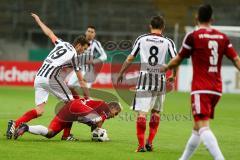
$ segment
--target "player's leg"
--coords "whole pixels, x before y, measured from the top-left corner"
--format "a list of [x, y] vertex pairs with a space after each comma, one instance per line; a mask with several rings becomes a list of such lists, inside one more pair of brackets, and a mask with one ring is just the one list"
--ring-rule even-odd
[[216, 138], [209, 126], [209, 118], [211, 118], [212, 119], [214, 115], [214, 110], [216, 105], [220, 99], [220, 96], [214, 95], [205, 94], [201, 94], [200, 97], [200, 105], [205, 106], [203, 107], [200, 106], [200, 107], [203, 111], [203, 117], [198, 118], [196, 119], [195, 117], [195, 125], [199, 130], [199, 134], [201, 139], [205, 146], [208, 150], [215, 160], [224, 160], [224, 157], [221, 151]]
[[186, 143], [185, 149], [180, 159], [178, 160], [188, 160], [193, 154], [200, 144], [201, 142], [200, 136], [198, 131], [195, 126], [194, 129], [193, 128], [192, 133], [189, 139], [188, 140], [187, 145]]
[[29, 122], [29, 121], [42, 115], [44, 111], [44, 107], [47, 101], [49, 93], [48, 92], [48, 91], [43, 88], [39, 85], [35, 84], [35, 103], [37, 107], [26, 112], [20, 117], [16, 120], [15, 121], [11, 120], [8, 122], [8, 126], [7, 130], [6, 135], [8, 139], [11, 139], [14, 133], [16, 128], [18, 128], [21, 123], [24, 123]]
[[220, 98], [219, 96], [204, 94], [198, 95], [200, 94], [196, 94], [192, 95], [192, 108], [195, 122], [194, 123], [193, 132], [190, 138], [189, 139], [184, 152], [180, 159], [181, 160], [188, 160], [192, 155], [202, 141], [213, 157], [218, 160], [223, 160], [224, 158], [219, 147], [216, 139], [209, 126], [209, 118], [213, 118], [214, 108], [219, 100]]
[[151, 96], [152, 96], [151, 92], [147, 91], [143, 91], [139, 90], [136, 93], [136, 95], [133, 102], [133, 110], [137, 111], [138, 115], [137, 114], [136, 127], [138, 142], [138, 147], [136, 151], [137, 152], [145, 152], [145, 140], [146, 122], [146, 116], [150, 108], [151, 102]]
[[149, 135], [145, 146], [148, 152], [149, 151], [153, 151], [153, 141], [157, 133], [160, 121], [160, 110], [161, 112], [163, 108], [164, 98], [165, 100], [165, 95], [163, 94], [159, 94], [155, 92], [152, 98], [152, 103], [153, 109], [152, 107], [151, 114], [149, 124]]
[[40, 125], [30, 126], [26, 125], [28, 124], [22, 123], [17, 129], [14, 135], [14, 139], [16, 139], [20, 136], [21, 136], [26, 132], [28, 132], [35, 135], [41, 135], [45, 137], [49, 134], [51, 134], [51, 132], [49, 131], [47, 127]]
[[[192, 133], [185, 147], [183, 154], [182, 154], [180, 159], [178, 160], [186, 160], [190, 159], [190, 158], [196, 150], [200, 144], [201, 142], [199, 131], [199, 127], [195, 124], [193, 128]], [[194, 95], [191, 96], [191, 100], [193, 115], [197, 113], [200, 113], [199, 108], [200, 99], [199, 95], [196, 96]]]

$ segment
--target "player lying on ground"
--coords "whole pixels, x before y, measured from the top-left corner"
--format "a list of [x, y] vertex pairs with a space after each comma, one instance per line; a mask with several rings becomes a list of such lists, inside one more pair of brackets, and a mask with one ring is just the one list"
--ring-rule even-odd
[[193, 75], [191, 97], [192, 111], [194, 118], [194, 124], [192, 134], [188, 141], [185, 149], [180, 159], [178, 160], [188, 160], [192, 155], [202, 141], [214, 159], [215, 160], [224, 160], [224, 157], [220, 149], [216, 138], [211, 130], [209, 125], [210, 121], [209, 119], [213, 119], [215, 107], [220, 99], [222, 94], [222, 85], [221, 72], [222, 60], [224, 55], [231, 60], [238, 70], [240, 70], [240, 59], [226, 35], [216, 30], [211, 27], [212, 17], [212, 7], [209, 5], [203, 5], [199, 7], [198, 12], [197, 18], [198, 24], [198, 29], [186, 35], [183, 42], [182, 48], [177, 56], [169, 62], [168, 66], [162, 67], [162, 71], [167, 71], [168, 69], [172, 69], [178, 67], [184, 58], [189, 58], [190, 56], [192, 60], [193, 70]]
[[52, 30], [47, 27], [40, 19], [36, 14], [31, 14], [44, 33], [50, 38], [55, 46], [53, 50], [52, 50], [44, 61], [36, 76], [34, 81], [35, 95], [35, 100], [36, 108], [33, 109], [27, 112], [15, 121], [10, 120], [8, 123], [8, 127], [6, 135], [8, 139], [11, 139], [14, 133], [15, 129], [21, 124], [29, 121], [40, 116], [44, 113], [44, 108], [48, 99], [49, 92], [61, 100], [67, 103], [73, 100], [73, 96], [65, 83], [63, 78], [60, 76], [65, 67], [69, 67], [74, 69], [81, 87], [83, 88], [84, 93], [88, 98], [89, 94], [85, 82], [80, 71], [77, 58], [77, 54], [83, 53], [85, 49], [87, 49], [89, 44], [85, 37], [86, 36], [80, 36], [74, 40], [73, 44], [68, 43], [61, 40], [54, 34]]
[[52, 138], [65, 128], [72, 124], [72, 122], [76, 121], [87, 125], [90, 126], [92, 131], [98, 128], [101, 128], [105, 120], [108, 119], [113, 118], [118, 115], [121, 111], [121, 107], [119, 103], [117, 102], [111, 102], [107, 103], [103, 101], [100, 101], [88, 99], [89, 100], [81, 99], [76, 99], [67, 104], [65, 104], [51, 122], [48, 128], [45, 127], [41, 125], [33, 126], [29, 126], [23, 123], [19, 127], [15, 133], [14, 138], [16, 139], [20, 136], [27, 132], [38, 135], [41, 135], [48, 138]]
[[[163, 105], [165, 97], [166, 87], [166, 81], [173, 82], [176, 75], [175, 69], [172, 76], [167, 79], [165, 72], [160, 72], [159, 67], [160, 66], [167, 63], [166, 60], [168, 56], [172, 58], [176, 56], [176, 51], [175, 46], [172, 40], [163, 36], [162, 33], [164, 29], [164, 20], [161, 16], [156, 16], [151, 19], [150, 27], [151, 33], [139, 36], [135, 42], [131, 53], [124, 62], [117, 80], [118, 83], [123, 80], [123, 74], [127, 69], [138, 54], [140, 54], [141, 61], [141, 65], [140, 74], [136, 88], [137, 89], [134, 100], [133, 105], [133, 110], [137, 111], [138, 115], [136, 125], [137, 130], [138, 146], [136, 152], [145, 152], [146, 148], [148, 152], [153, 150], [153, 140], [157, 132], [160, 121], [160, 117], [159, 112], [163, 110]], [[149, 124], [149, 135], [145, 143], [146, 120], [146, 116], [150, 109], [151, 111], [151, 116]]]

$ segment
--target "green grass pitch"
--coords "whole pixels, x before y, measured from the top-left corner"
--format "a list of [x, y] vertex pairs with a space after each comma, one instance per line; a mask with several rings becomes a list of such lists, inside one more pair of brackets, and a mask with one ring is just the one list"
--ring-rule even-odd
[[[4, 136], [8, 119], [14, 119], [21, 115], [24, 111], [34, 107], [34, 89], [29, 87], [0, 87], [0, 160], [7, 160], [27, 159], [38, 160], [67, 160], [97, 160], [101, 159], [114, 160], [154, 160], [158, 159], [167, 160], [177, 160], [181, 154], [191, 133], [192, 122], [189, 117], [190, 110], [189, 93], [172, 93], [167, 95], [165, 103], [164, 112], [158, 133], [155, 139], [154, 146], [154, 152], [148, 153], [134, 153], [137, 146], [137, 141], [135, 133], [135, 125], [134, 112], [130, 110], [127, 104], [123, 103], [124, 109], [120, 116], [105, 123], [103, 127], [107, 129], [111, 141], [102, 143], [98, 142], [92, 142], [90, 139], [90, 129], [83, 124], [75, 123], [72, 130], [73, 134], [81, 140], [78, 142], [66, 142], [59, 140], [62, 133], [50, 140], [39, 136], [31, 135], [27, 133], [18, 140], [6, 140]], [[211, 127], [217, 138], [220, 146], [227, 160], [238, 160], [240, 156], [239, 147], [240, 149], [240, 115], [239, 95], [235, 94], [224, 94], [216, 109], [215, 120], [211, 122]], [[54, 115], [54, 105], [58, 102], [55, 98], [50, 96], [45, 112], [43, 116], [30, 122], [29, 124], [41, 124], [47, 126]], [[212, 159], [206, 149], [201, 145], [191, 160], [210, 160]], [[126, 90], [123, 95], [129, 101], [131, 101], [133, 94]], [[105, 98], [105, 92], [97, 96]], [[114, 90], [106, 90], [107, 92], [115, 94]]]

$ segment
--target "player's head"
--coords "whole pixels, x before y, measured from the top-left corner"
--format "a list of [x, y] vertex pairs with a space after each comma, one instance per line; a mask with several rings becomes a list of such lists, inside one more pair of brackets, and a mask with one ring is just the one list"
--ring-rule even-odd
[[198, 8], [197, 19], [199, 23], [208, 23], [212, 21], [212, 17], [213, 11], [211, 5], [207, 4], [203, 4], [205, 5], [202, 5]]
[[121, 111], [122, 110], [121, 105], [117, 102], [109, 102], [108, 104], [110, 111], [110, 117], [108, 118], [113, 118], [118, 115]]
[[165, 26], [165, 22], [163, 17], [161, 16], [155, 16], [153, 17], [152, 18], [150, 23], [150, 27], [151, 31], [153, 29], [163, 30]]
[[89, 42], [84, 35], [81, 35], [76, 38], [75, 39], [73, 43], [73, 45], [76, 50], [78, 54], [82, 53], [88, 48], [89, 44]]
[[87, 28], [86, 32], [85, 33], [87, 40], [91, 41], [92, 40], [95, 38], [96, 34], [96, 30], [95, 26], [89, 25]]

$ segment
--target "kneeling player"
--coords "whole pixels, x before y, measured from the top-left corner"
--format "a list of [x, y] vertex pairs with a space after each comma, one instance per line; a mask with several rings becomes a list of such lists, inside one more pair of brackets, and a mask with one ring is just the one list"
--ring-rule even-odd
[[[81, 123], [83, 123], [89, 126], [90, 126], [92, 131], [97, 128], [101, 128], [103, 123], [106, 119], [114, 118], [116, 116], [121, 112], [121, 108], [119, 103], [115, 102], [113, 102], [107, 103], [103, 101], [89, 100], [81, 99], [77, 99], [68, 104], [63, 106], [58, 113], [54, 118], [50, 124], [48, 128], [44, 126], [40, 125], [33, 126], [29, 126], [25, 124], [21, 124], [19, 128], [17, 130], [14, 136], [15, 139], [27, 132], [37, 135], [41, 135], [48, 138], [52, 138], [65, 128], [72, 124], [72, 122], [77, 121]], [[71, 138], [71, 135], [70, 137], [67, 138]]]

